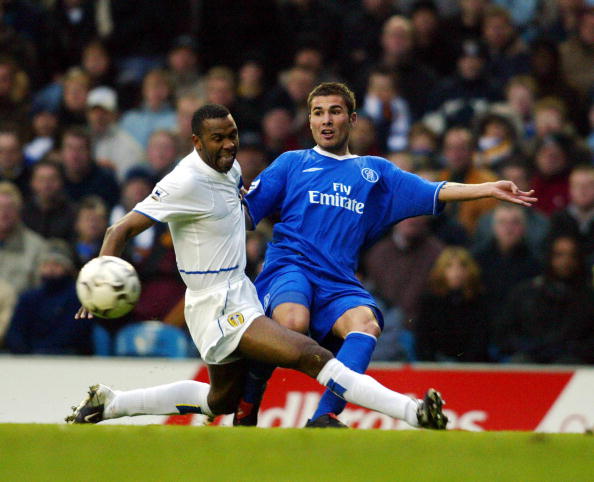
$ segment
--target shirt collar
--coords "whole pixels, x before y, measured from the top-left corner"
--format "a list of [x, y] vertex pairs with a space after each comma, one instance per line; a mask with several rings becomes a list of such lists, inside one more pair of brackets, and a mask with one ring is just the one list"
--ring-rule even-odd
[[351, 159], [359, 157], [360, 156], [352, 154], [348, 154], [341, 156], [337, 155], [324, 150], [320, 147], [317, 145], [312, 149], [315, 151], [319, 154], [328, 157], [330, 157], [337, 160], [344, 160]]

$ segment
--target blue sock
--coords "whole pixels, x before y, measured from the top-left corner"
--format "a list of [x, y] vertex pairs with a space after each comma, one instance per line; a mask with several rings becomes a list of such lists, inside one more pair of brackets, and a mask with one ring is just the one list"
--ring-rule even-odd
[[249, 403], [255, 403], [260, 401], [261, 399], [267, 383], [276, 367], [275, 366], [259, 362], [250, 361], [249, 369], [244, 383], [244, 387], [242, 397], [243, 400]]
[[[346, 366], [358, 373], [364, 373], [369, 365], [373, 351], [376, 345], [377, 339], [372, 335], [360, 332], [351, 332], [346, 337], [336, 357], [340, 361]], [[320, 400], [317, 409], [311, 419], [313, 420], [324, 414], [331, 413], [337, 415], [342, 412], [347, 402], [336, 395], [327, 389]]]

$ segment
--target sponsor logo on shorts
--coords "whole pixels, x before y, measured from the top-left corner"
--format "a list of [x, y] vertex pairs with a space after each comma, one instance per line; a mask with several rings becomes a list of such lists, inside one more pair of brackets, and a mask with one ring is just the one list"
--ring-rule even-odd
[[229, 324], [233, 327], [237, 327], [241, 325], [245, 322], [245, 320], [242, 314], [238, 312], [228, 315], [227, 320]]

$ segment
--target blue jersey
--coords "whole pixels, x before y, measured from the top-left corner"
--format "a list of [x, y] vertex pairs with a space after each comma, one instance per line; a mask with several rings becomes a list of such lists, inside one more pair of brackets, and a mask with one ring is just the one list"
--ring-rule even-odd
[[257, 177], [245, 198], [250, 215], [255, 225], [263, 218], [275, 212], [280, 212], [280, 222], [274, 225], [273, 238], [266, 252], [265, 269], [270, 269], [275, 265], [300, 259], [303, 265], [329, 281], [356, 281], [355, 273], [361, 248], [375, 241], [392, 225], [408, 217], [439, 213], [444, 205], [438, 201], [438, 193], [443, 183], [433, 183], [398, 168], [383, 158], [371, 156], [335, 156], [317, 147], [310, 149], [284, 153]]

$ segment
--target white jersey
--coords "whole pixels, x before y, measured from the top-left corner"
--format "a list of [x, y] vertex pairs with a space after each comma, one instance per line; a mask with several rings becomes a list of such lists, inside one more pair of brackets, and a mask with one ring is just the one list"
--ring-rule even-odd
[[243, 276], [246, 264], [245, 245], [245, 222], [239, 194], [241, 171], [237, 160], [228, 173], [219, 173], [206, 164], [195, 150], [178, 163], [175, 169], [158, 182], [150, 195], [133, 209], [155, 220], [168, 223], [172, 237], [179, 271], [188, 289], [192, 291], [199, 291], [223, 286], [232, 280]]

